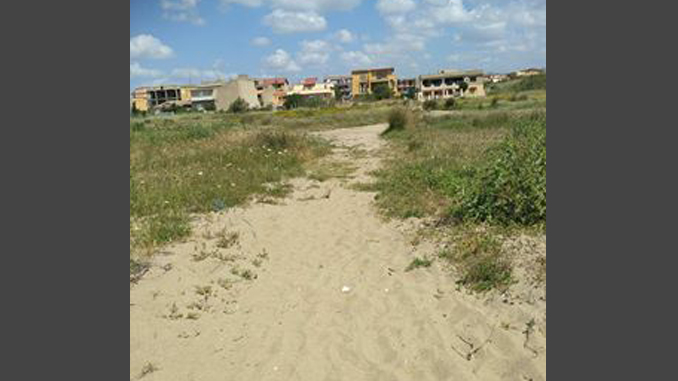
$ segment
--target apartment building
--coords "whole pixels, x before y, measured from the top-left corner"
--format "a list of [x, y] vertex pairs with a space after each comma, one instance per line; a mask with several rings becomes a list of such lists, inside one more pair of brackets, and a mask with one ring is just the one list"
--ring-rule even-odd
[[352, 97], [371, 94], [374, 93], [375, 88], [379, 86], [387, 86], [395, 96], [398, 94], [397, 83], [397, 78], [395, 74], [395, 69], [391, 67], [392, 68], [381, 68], [357, 70], [352, 71]]
[[287, 78], [280, 77], [278, 78], [272, 78], [254, 79], [256, 90], [257, 88], [257, 96], [261, 106], [265, 107], [269, 106], [280, 107], [284, 104], [284, 98], [289, 88], [289, 83]]
[[[138, 108], [140, 110], [145, 111], [151, 109], [155, 108], [166, 103], [169, 103], [177, 105], [186, 105], [190, 104], [190, 87], [177, 85], [161, 85], [152, 87], [139, 88], [140, 92], [140, 96], [145, 91], [146, 106], [145, 110]], [[139, 105], [144, 104], [140, 100]]]
[[399, 93], [402, 94], [408, 94], [409, 92], [416, 93], [417, 89], [416, 82], [417, 84], [417, 82], [416, 78], [408, 78], [404, 79], [398, 79], [397, 82], [397, 88]]
[[438, 99], [443, 99], [453, 97], [481, 97], [486, 95], [483, 83], [483, 72], [479, 70], [457, 71], [459, 70], [441, 70], [438, 74], [424, 75], [419, 76], [417, 82], [417, 87], [419, 91], [419, 99], [423, 100]]
[[138, 111], [148, 111], [148, 96], [147, 92], [148, 88], [146, 87], [140, 87], [133, 90], [131, 99], [132, 105], [130, 106]]
[[197, 109], [204, 109], [227, 110], [230, 106], [237, 98], [241, 98], [248, 104], [250, 108], [260, 108], [260, 103], [257, 96], [257, 90], [253, 80], [246, 75], [239, 75], [238, 77], [227, 82], [220, 81], [198, 85], [192, 87], [189, 95], [193, 107]]
[[330, 75], [324, 78], [324, 83], [329, 84], [333, 84], [341, 99], [346, 100], [350, 99], [352, 95], [352, 77], [347, 75]]
[[521, 77], [537, 75], [544, 74], [545, 71], [543, 69], [535, 68], [527, 68], [529, 69], [519, 70], [514, 73], [515, 77]]
[[313, 97], [325, 99], [330, 99], [334, 98], [334, 84], [330, 83], [319, 83], [317, 78], [306, 78], [299, 84], [294, 85], [287, 93], [288, 96], [296, 94], [300, 95], [304, 97]]

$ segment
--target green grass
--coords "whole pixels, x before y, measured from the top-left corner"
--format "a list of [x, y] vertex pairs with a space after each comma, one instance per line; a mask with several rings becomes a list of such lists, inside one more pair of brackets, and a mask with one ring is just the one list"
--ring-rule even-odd
[[447, 252], [441, 253], [440, 257], [450, 260], [456, 266], [460, 273], [458, 283], [467, 287], [476, 292], [484, 292], [493, 289], [502, 289], [508, 287], [512, 282], [512, 267], [510, 261], [505, 258], [501, 251], [501, 242], [490, 232], [483, 230], [478, 230], [471, 227], [462, 227], [454, 238], [454, 253]]
[[426, 258], [422, 258], [416, 257], [405, 269], [405, 271], [408, 272], [418, 268], [426, 268], [431, 266], [432, 264], [432, 260]]
[[[446, 228], [438, 228], [450, 242], [449, 248], [439, 253], [439, 257], [450, 261], [459, 273], [459, 284], [478, 292], [507, 288], [513, 281], [512, 263], [501, 250], [502, 239], [529, 231], [545, 234], [546, 212], [546, 126], [545, 111], [540, 107], [523, 111], [496, 108], [479, 110], [465, 110], [441, 117], [424, 116], [411, 128], [392, 132], [384, 137], [389, 140], [390, 154], [382, 169], [375, 172], [376, 182], [363, 188], [377, 192], [376, 203], [383, 214], [391, 218], [434, 217]], [[500, 236], [495, 233], [498, 228], [503, 232]]]
[[153, 251], [157, 246], [181, 239], [190, 234], [190, 214], [220, 210], [242, 204], [256, 194], [277, 197], [283, 196], [290, 190], [282, 182], [286, 179], [304, 174], [307, 164], [329, 152], [329, 145], [302, 132], [265, 129], [250, 129], [242, 127], [235, 119], [219, 124], [202, 120], [196, 121], [193, 115], [169, 119], [161, 119], [131, 122], [130, 129], [130, 246], [131, 256], [138, 258]]

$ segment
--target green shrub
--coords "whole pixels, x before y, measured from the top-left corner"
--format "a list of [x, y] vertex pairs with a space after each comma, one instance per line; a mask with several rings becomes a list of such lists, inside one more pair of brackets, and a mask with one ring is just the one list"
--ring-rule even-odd
[[491, 102], [490, 106], [491, 108], [495, 108], [498, 107], [498, 98], [494, 97]]
[[407, 109], [403, 108], [394, 108], [389, 112], [388, 117], [388, 129], [384, 133], [388, 133], [399, 130], [403, 130], [408, 127], [411, 123], [412, 118], [411, 114]]
[[438, 104], [436, 100], [431, 99], [429, 100], [424, 101], [422, 106], [424, 110], [433, 110], [437, 108], [438, 106]]
[[455, 239], [454, 254], [442, 253], [438, 256], [452, 261], [460, 271], [461, 278], [457, 283], [464, 285], [477, 292], [489, 291], [494, 288], [500, 289], [509, 285], [512, 280], [512, 267], [510, 261], [501, 254], [501, 242], [490, 233], [486, 231], [478, 231], [462, 229], [460, 234]]
[[514, 127], [511, 134], [500, 144], [489, 152], [489, 161], [479, 169], [478, 173], [464, 192], [459, 205], [453, 213], [455, 216], [464, 220], [497, 222], [504, 224], [516, 223], [526, 225], [546, 222], [546, 119], [544, 114], [537, 114]]
[[246, 112], [249, 108], [249, 106], [246, 101], [239, 97], [229, 106], [228, 111], [233, 113], [237, 113]]
[[373, 94], [375, 99], [378, 100], [388, 99], [392, 97], [393, 93], [389, 86], [386, 84], [381, 83], [375, 86], [373, 90]]
[[455, 106], [455, 102], [456, 104], [455, 98], [449, 98], [445, 100], [444, 107], [447, 110], [452, 110]]

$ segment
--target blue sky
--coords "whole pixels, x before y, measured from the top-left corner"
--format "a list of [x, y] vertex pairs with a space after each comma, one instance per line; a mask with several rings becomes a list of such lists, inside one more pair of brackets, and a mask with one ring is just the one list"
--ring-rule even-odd
[[191, 83], [243, 74], [258, 77], [284, 76], [293, 81], [309, 76], [324, 76], [330, 74], [348, 74], [353, 69], [369, 67], [394, 66], [399, 77], [407, 77], [436, 72], [441, 69], [482, 69], [488, 72], [506, 72], [521, 68], [546, 66], [546, 0], [179, 0], [130, 0], [130, 89], [138, 86], [166, 83]]

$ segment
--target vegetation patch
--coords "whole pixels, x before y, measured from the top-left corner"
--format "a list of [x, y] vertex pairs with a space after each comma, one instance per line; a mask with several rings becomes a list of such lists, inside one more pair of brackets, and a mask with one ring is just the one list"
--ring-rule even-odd
[[258, 194], [274, 197], [284, 196], [289, 190], [281, 181], [291, 177], [303, 175], [307, 164], [328, 153], [330, 149], [327, 143], [299, 132], [266, 129], [254, 130], [239, 127], [235, 118], [221, 125], [215, 124], [196, 123], [192, 118], [182, 117], [168, 122], [157, 120], [143, 122], [131, 121], [130, 128], [130, 258], [139, 258], [141, 254], [149, 254], [155, 247], [187, 237], [190, 233], [190, 214], [217, 211], [244, 203], [252, 196]]

